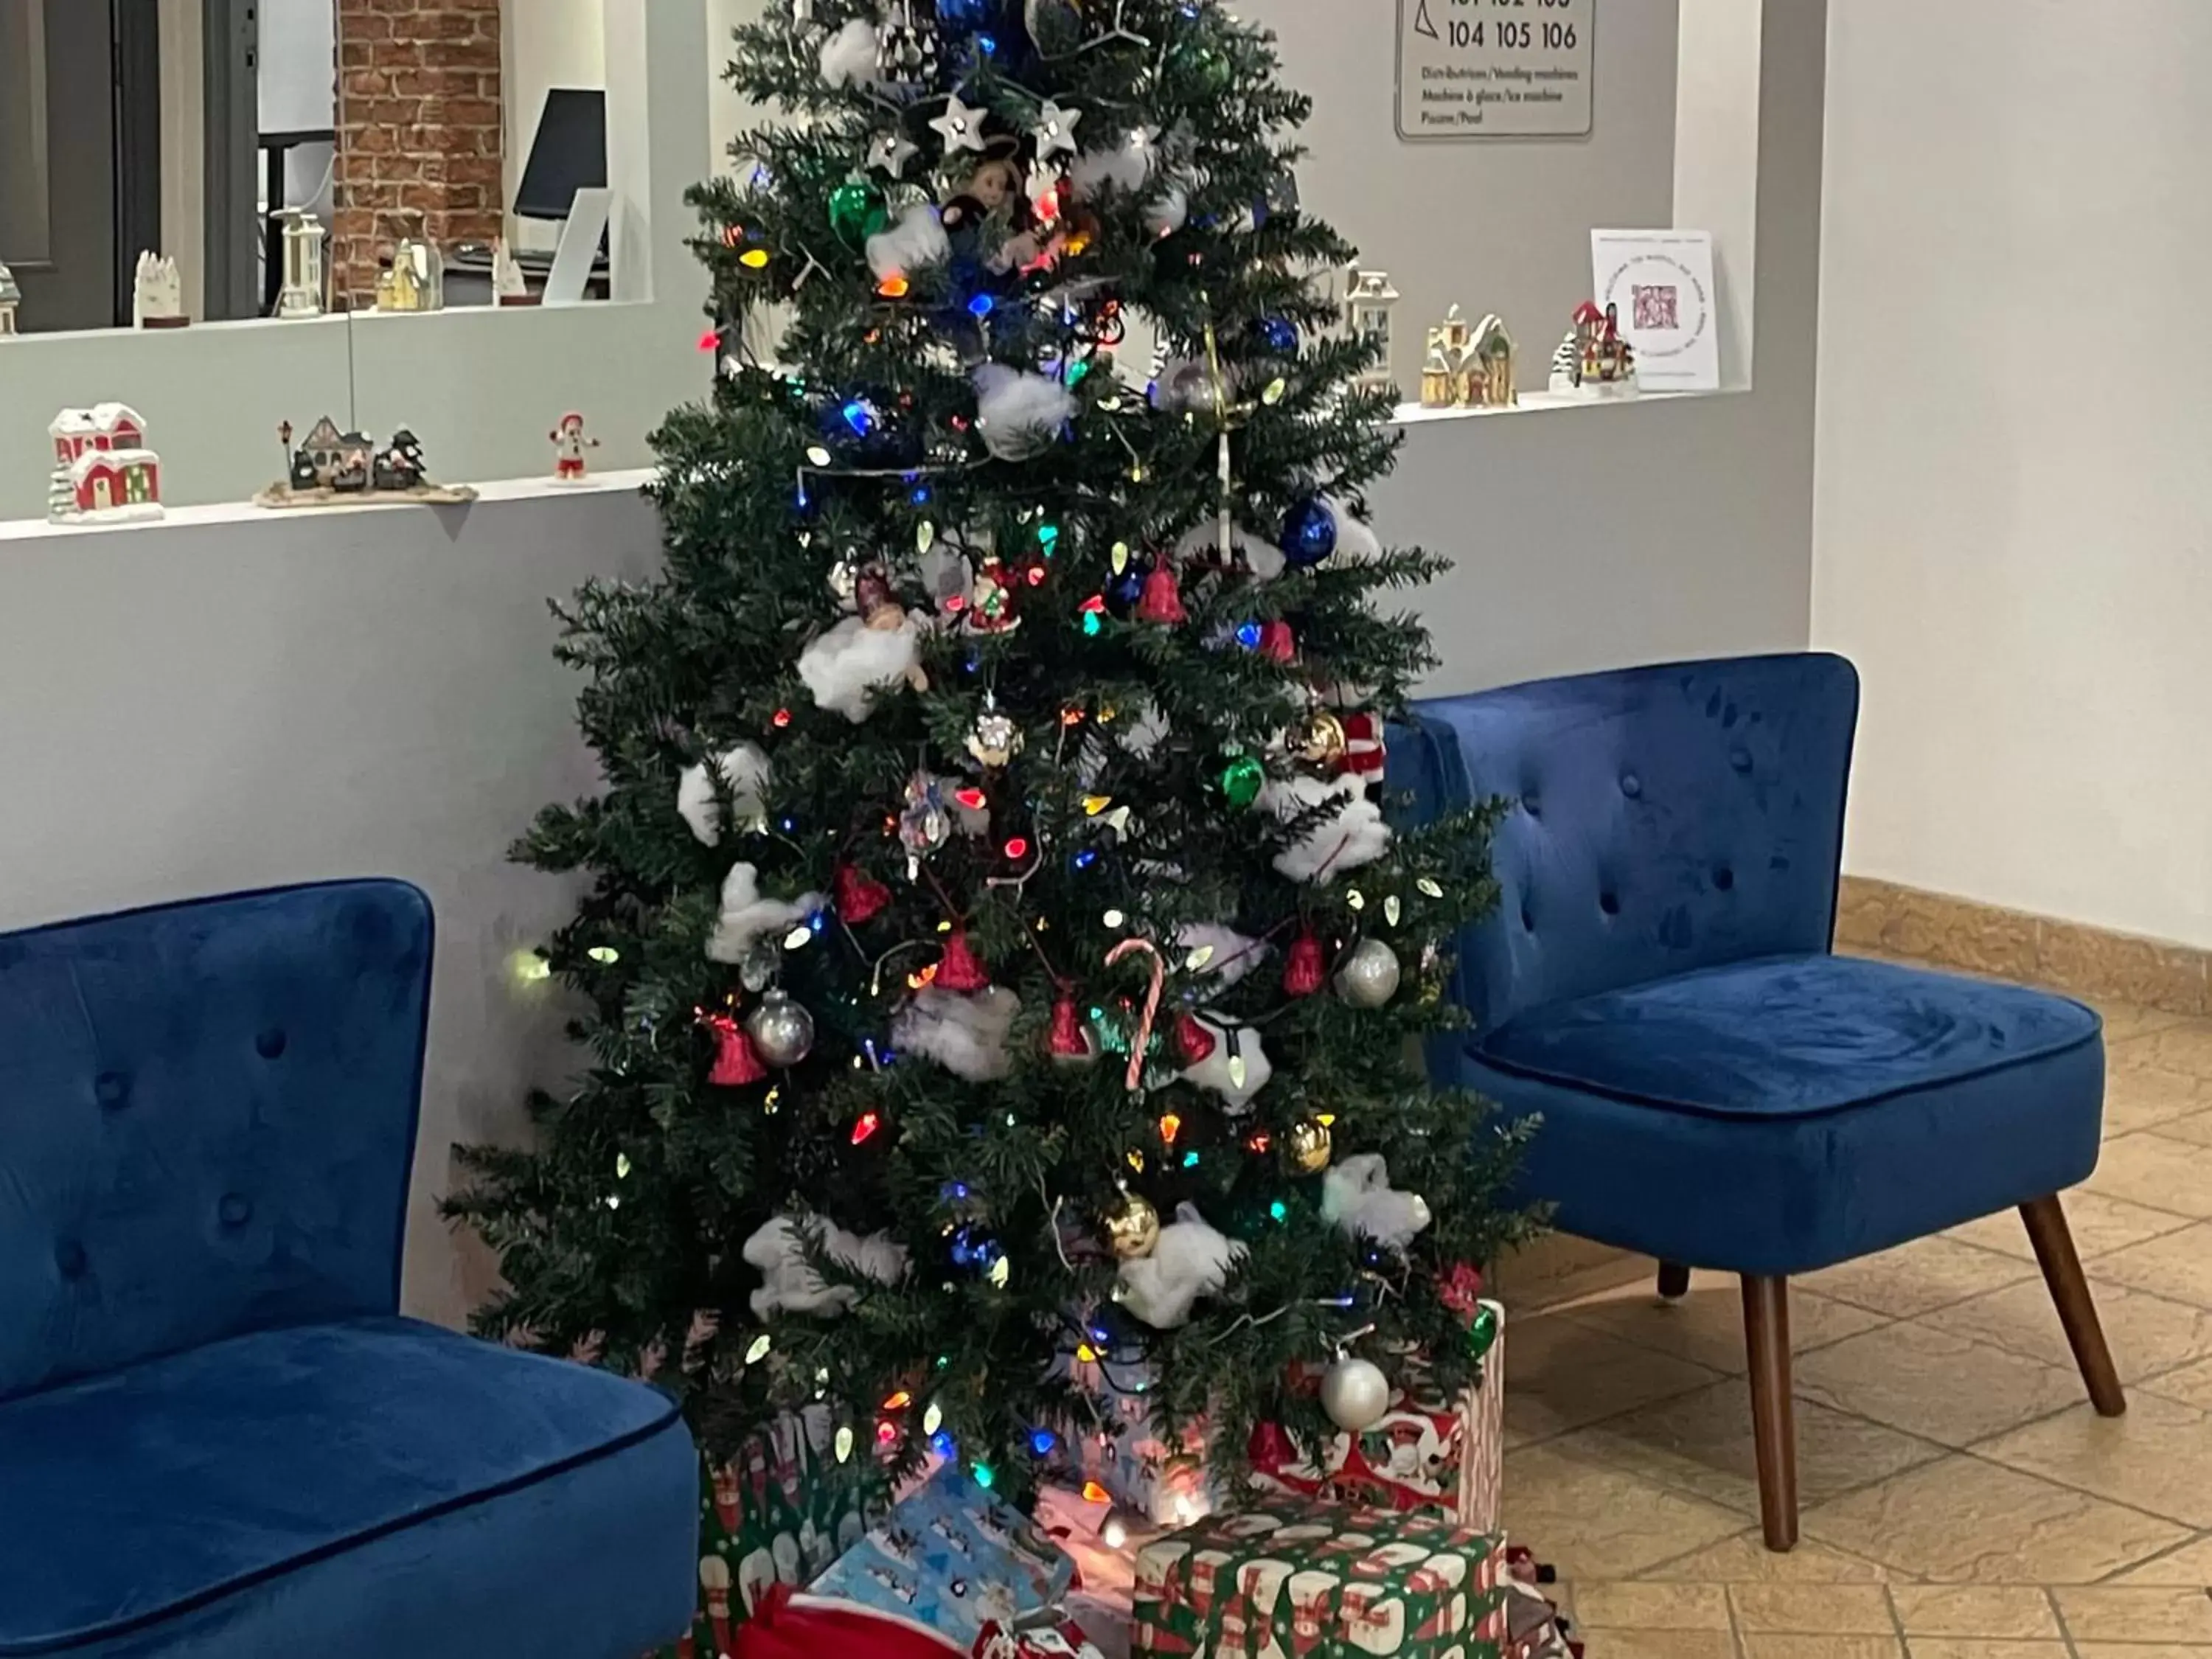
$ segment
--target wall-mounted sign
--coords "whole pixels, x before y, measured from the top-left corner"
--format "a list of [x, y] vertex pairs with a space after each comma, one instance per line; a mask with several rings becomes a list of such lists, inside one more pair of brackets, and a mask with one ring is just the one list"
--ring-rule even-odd
[[1498, 137], [1587, 135], [1592, 131], [1595, 0], [1398, 0], [1398, 133], [1407, 140], [1455, 140]]
[[1635, 352], [1638, 385], [1645, 391], [1714, 391], [1721, 386], [1711, 234], [1695, 230], [1595, 230], [1591, 232], [1595, 303], [1601, 309], [1610, 308]]

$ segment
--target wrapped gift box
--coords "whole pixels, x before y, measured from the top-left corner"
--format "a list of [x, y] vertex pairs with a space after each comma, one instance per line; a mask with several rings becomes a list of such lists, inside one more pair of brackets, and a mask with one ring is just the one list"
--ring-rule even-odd
[[848, 1601], [923, 1623], [964, 1651], [974, 1650], [986, 1625], [1025, 1629], [1042, 1612], [1060, 1606], [1074, 1579], [1070, 1559], [1027, 1519], [978, 1486], [958, 1467], [947, 1464], [899, 1503], [812, 1583], [811, 1595]]
[[1403, 1393], [1382, 1420], [1359, 1435], [1340, 1432], [1309, 1449], [1278, 1425], [1261, 1425], [1249, 1444], [1250, 1459], [1260, 1489], [1293, 1497], [1326, 1497], [1375, 1509], [1404, 1512], [1436, 1508], [1462, 1524], [1482, 1531], [1498, 1530], [1502, 1478], [1504, 1321], [1502, 1307], [1485, 1303], [1497, 1321], [1497, 1335], [1483, 1358], [1479, 1382], [1455, 1403]]
[[1206, 1436], [1203, 1424], [1191, 1424], [1179, 1439], [1169, 1436], [1154, 1418], [1148, 1396], [1139, 1385], [1146, 1375], [1140, 1367], [1119, 1366], [1111, 1385], [1100, 1365], [1073, 1366], [1072, 1376], [1091, 1391], [1098, 1408], [1098, 1419], [1070, 1428], [1064, 1438], [1071, 1485], [1094, 1485], [1106, 1492], [1115, 1504], [1155, 1525], [1179, 1527], [1212, 1511], [1217, 1505], [1213, 1485], [1206, 1467]]
[[1132, 1653], [1139, 1659], [1206, 1655], [1210, 1659], [1261, 1659], [1261, 1656], [1344, 1652], [1411, 1659], [1440, 1659], [1486, 1649], [1495, 1659], [1500, 1638], [1504, 1540], [1428, 1513], [1392, 1514], [1311, 1503], [1221, 1515], [1145, 1546], [1138, 1561]]
[[871, 1468], [836, 1466], [831, 1453], [832, 1429], [827, 1411], [816, 1407], [802, 1415], [782, 1418], [747, 1442], [731, 1462], [716, 1467], [702, 1461], [701, 1474], [700, 1601], [691, 1634], [675, 1647], [661, 1650], [656, 1659], [684, 1659], [729, 1652], [735, 1632], [771, 1584], [802, 1585], [863, 1535], [871, 1510], [881, 1507], [884, 1495]]
[[1103, 1659], [1103, 1656], [1082, 1628], [1073, 1620], [1057, 1611], [1024, 1628], [1003, 1627], [995, 1622], [985, 1624], [973, 1651], [973, 1659]]

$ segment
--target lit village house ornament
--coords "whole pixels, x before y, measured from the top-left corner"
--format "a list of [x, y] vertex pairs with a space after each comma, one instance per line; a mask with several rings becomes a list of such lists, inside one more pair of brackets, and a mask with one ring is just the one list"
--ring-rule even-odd
[[341, 432], [333, 420], [325, 416], [295, 449], [290, 422], [281, 423], [277, 434], [287, 457], [287, 477], [257, 494], [254, 504], [267, 507], [312, 507], [365, 502], [411, 502], [449, 504], [474, 501], [477, 492], [471, 487], [439, 485], [428, 480], [422, 444], [406, 427], [395, 429], [389, 442], [380, 447], [373, 438], [357, 430]]
[[1517, 404], [1515, 345], [1500, 319], [1493, 313], [1471, 329], [1459, 307], [1454, 304], [1443, 324], [1429, 331], [1422, 373], [1420, 401], [1425, 408], [1501, 408]]
[[64, 410], [49, 427], [55, 458], [48, 499], [48, 518], [56, 524], [102, 524], [161, 519], [159, 457], [146, 446], [145, 423], [136, 411], [118, 403], [105, 403], [88, 408]]
[[1360, 374], [1355, 385], [1362, 392], [1388, 391], [1395, 386], [1391, 361], [1393, 309], [1401, 297], [1383, 270], [1353, 270], [1345, 301], [1346, 330], [1350, 338], [1379, 343], [1377, 360]]

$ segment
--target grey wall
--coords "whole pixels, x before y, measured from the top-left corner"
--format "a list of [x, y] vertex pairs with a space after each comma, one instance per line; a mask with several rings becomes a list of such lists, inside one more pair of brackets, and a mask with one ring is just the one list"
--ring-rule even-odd
[[457, 1321], [488, 1280], [481, 1252], [456, 1247], [434, 1214], [453, 1141], [514, 1131], [529, 1084], [557, 1082], [568, 1066], [547, 984], [518, 983], [510, 963], [567, 916], [569, 896], [560, 881], [507, 865], [503, 853], [543, 804], [589, 791], [597, 774], [570, 720], [577, 681], [551, 659], [554, 626], [544, 601], [594, 573], [640, 575], [658, 558], [657, 524], [648, 503], [626, 492], [441, 508], [270, 514], [240, 522], [0, 541], [0, 928], [236, 889], [370, 873], [404, 877], [424, 887], [438, 910], [438, 955], [406, 1285], [410, 1310]]
[[[1375, 495], [1378, 525], [1389, 541], [1418, 543], [1453, 556], [1454, 571], [1416, 599], [1444, 660], [1426, 689], [1439, 695], [1550, 674], [1681, 657], [1803, 647], [1808, 641], [1826, 0], [1766, 0], [1759, 102], [1755, 386], [1729, 395], [1430, 422], [1410, 428], [1397, 472]], [[1677, 0], [1600, 0], [1595, 130], [1590, 139], [1407, 146], [1395, 138], [1392, 120], [1395, 6], [1388, 0], [1248, 0], [1246, 10], [1279, 30], [1290, 78], [1317, 96], [1304, 198], [1355, 238], [1407, 296], [1400, 309], [1401, 378], [1412, 355], [1405, 342], [1455, 296], [1473, 312], [1498, 308], [1522, 337], [1523, 387], [1541, 387], [1551, 347], [1589, 285], [1588, 232], [1595, 224], [1672, 224]]]
[[1313, 154], [1300, 171], [1304, 198], [1360, 246], [1364, 263], [1388, 270], [1401, 294], [1394, 365], [1400, 386], [1413, 396], [1425, 331], [1456, 301], [1473, 320], [1496, 311], [1536, 363], [1524, 368], [1524, 384], [1542, 386], [1544, 365], [1590, 286], [1589, 228], [1671, 227], [1679, 0], [1597, 0], [1593, 131], [1589, 137], [1406, 143], [1395, 133], [1396, 0], [1245, 0], [1238, 14], [1277, 33], [1288, 82], [1316, 99], [1316, 114], [1304, 136]]

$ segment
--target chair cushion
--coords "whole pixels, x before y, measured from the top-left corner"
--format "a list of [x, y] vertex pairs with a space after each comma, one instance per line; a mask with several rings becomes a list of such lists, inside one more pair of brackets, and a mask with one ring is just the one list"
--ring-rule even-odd
[[1908, 1241], [2073, 1186], [2094, 1169], [2101, 1126], [2103, 1057], [2100, 1020], [2086, 1007], [2039, 993], [1842, 957], [1799, 955], [1744, 963], [1538, 1009], [1439, 1056], [1449, 1081], [1489, 1097], [1511, 1115], [1541, 1115], [1522, 1175], [1522, 1196], [1553, 1201], [1563, 1230], [1686, 1265], [1760, 1274], [1801, 1273]]
[[1499, 1069], [1656, 1107], [1729, 1117], [1786, 1118], [1859, 1105], [2035, 1061], [2098, 1038], [2100, 1018], [2078, 1003], [2029, 990], [1851, 957], [1818, 954], [1738, 963], [1531, 1010], [1487, 1035], [1478, 1045], [1484, 1060]]
[[692, 1604], [697, 1510], [697, 1458], [675, 1404], [657, 1391], [585, 1367], [525, 1355], [401, 1318], [372, 1318], [258, 1332], [0, 1404], [0, 1655], [316, 1655], [317, 1659], [513, 1651], [604, 1658], [644, 1650], [685, 1627]]

